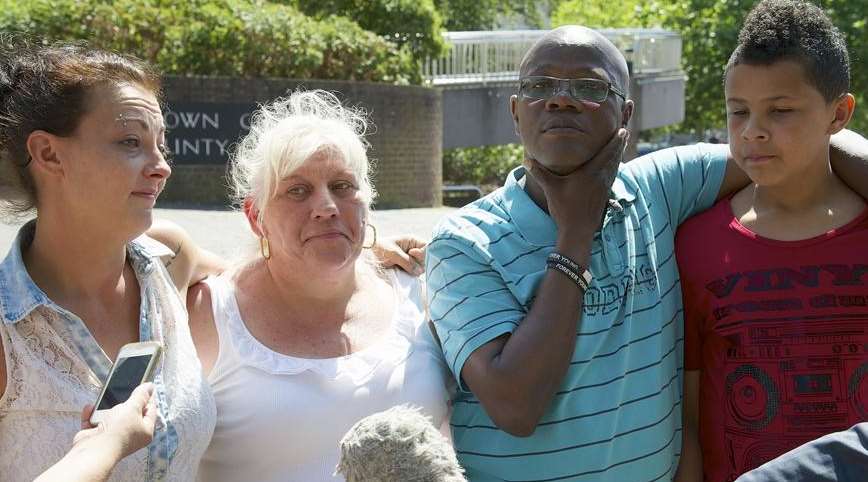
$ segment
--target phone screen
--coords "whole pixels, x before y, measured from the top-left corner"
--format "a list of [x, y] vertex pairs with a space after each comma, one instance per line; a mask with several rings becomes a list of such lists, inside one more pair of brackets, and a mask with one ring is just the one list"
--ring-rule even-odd
[[119, 359], [116, 363], [116, 367], [109, 380], [103, 396], [96, 410], [106, 410], [126, 401], [130, 396], [133, 390], [141, 383], [151, 359], [153, 355], [139, 355]]

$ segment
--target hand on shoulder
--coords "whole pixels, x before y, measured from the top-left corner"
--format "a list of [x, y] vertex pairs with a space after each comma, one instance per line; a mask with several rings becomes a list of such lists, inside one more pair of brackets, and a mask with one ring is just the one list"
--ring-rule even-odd
[[214, 319], [210, 289], [206, 283], [200, 282], [191, 286], [187, 294], [187, 307], [189, 315], [189, 325], [192, 339], [205, 376], [207, 377], [213, 367], [219, 352], [219, 338]]
[[182, 295], [186, 295], [187, 288], [210, 275], [218, 274], [225, 270], [227, 264], [216, 255], [199, 247], [184, 229], [174, 223], [164, 220], [156, 220], [145, 234], [167, 246], [175, 254], [161, 258], [177, 289]]
[[424, 261], [427, 242], [417, 237], [410, 235], [396, 237], [389, 237], [375, 243], [372, 249], [377, 259], [385, 268], [398, 267], [410, 274], [418, 276], [424, 273]]

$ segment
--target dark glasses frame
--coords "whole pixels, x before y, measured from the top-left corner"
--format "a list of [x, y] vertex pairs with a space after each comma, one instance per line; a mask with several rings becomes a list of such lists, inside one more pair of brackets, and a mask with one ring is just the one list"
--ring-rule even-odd
[[[611, 83], [601, 79], [591, 78], [583, 78], [567, 79], [548, 76], [528, 76], [519, 79], [519, 97], [536, 100], [551, 98], [561, 92], [567, 92], [569, 96], [579, 101], [587, 101], [602, 104], [608, 97], [610, 91], [623, 100], [626, 100], [626, 94]], [[585, 83], [589, 82], [606, 86], [605, 95], [602, 99], [582, 99], [573, 95], [574, 88], [580, 83]], [[549, 80], [557, 82], [557, 88], [548, 95], [543, 97], [528, 95], [526, 91], [528, 84], [540, 80]], [[566, 91], [563, 87], [564, 83], [567, 83]]]

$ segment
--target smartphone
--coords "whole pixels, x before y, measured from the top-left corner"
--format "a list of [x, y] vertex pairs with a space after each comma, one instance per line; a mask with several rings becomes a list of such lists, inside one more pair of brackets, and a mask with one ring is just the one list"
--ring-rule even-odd
[[95, 407], [90, 418], [90, 423], [94, 425], [99, 424], [106, 412], [115, 406], [126, 401], [136, 387], [145, 382], [152, 381], [156, 371], [163, 348], [159, 342], [144, 342], [130, 343], [123, 346], [119, 352], [117, 358], [96, 402]]

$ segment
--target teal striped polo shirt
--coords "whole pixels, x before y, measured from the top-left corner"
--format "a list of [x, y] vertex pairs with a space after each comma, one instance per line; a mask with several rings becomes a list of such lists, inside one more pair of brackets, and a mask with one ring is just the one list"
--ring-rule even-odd
[[514, 331], [530, 308], [536, 290], [545, 273], [546, 257], [556, 245], [556, 225], [529, 197], [523, 189], [525, 171], [521, 166], [510, 173], [503, 187], [447, 217], [437, 226], [426, 259], [430, 311], [448, 364], [460, 386], [450, 421], [456, 450], [471, 482], [504, 481], [650, 481], [671, 479], [676, 469], [681, 445], [681, 409], [683, 336], [681, 292], [674, 252], [674, 236], [678, 225], [690, 216], [713, 205], [724, 176], [728, 146], [700, 144], [664, 150], [622, 165], [612, 188], [613, 200], [593, 243], [590, 270], [594, 278], [584, 297], [583, 315], [578, 325], [575, 353], [563, 382], [534, 433], [523, 439], [499, 430], [459, 376], [470, 353], [498, 336]]

